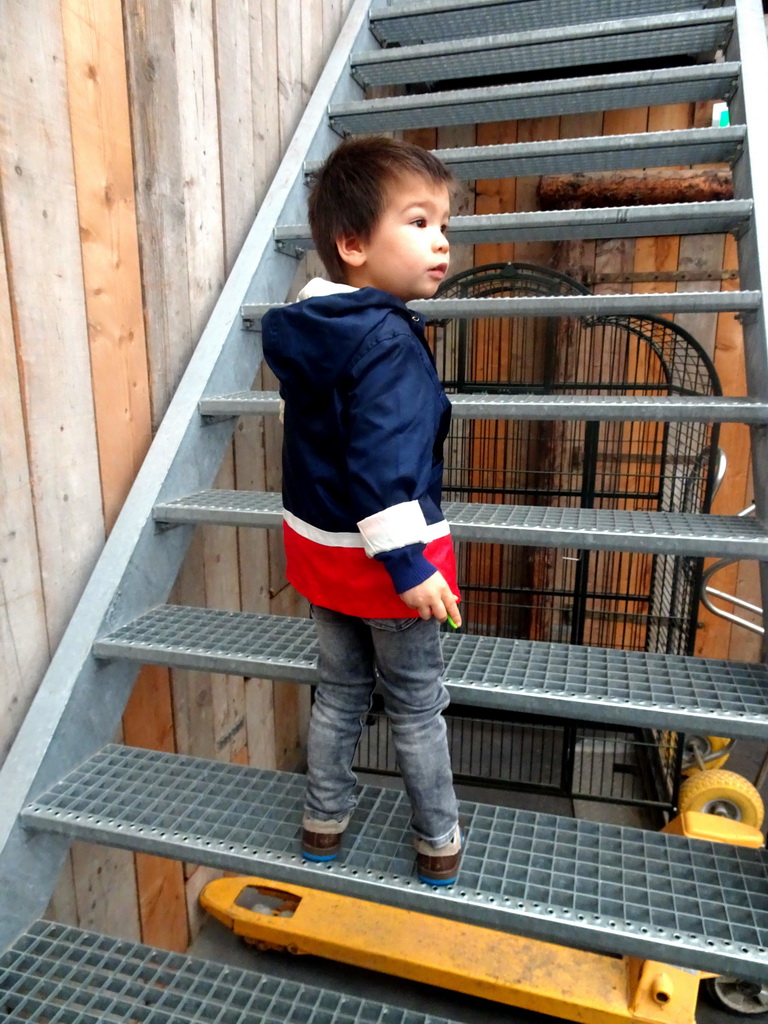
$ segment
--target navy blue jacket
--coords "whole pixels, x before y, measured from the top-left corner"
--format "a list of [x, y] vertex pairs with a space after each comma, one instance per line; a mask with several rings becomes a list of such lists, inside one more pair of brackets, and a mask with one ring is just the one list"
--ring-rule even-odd
[[416, 614], [396, 596], [425, 580], [439, 569], [457, 594], [451, 537], [440, 508], [443, 460], [442, 449], [449, 427], [451, 406], [441, 386], [423, 331], [425, 320], [392, 295], [372, 287], [312, 297], [267, 313], [261, 323], [265, 359], [277, 377], [284, 402], [283, 487], [288, 578], [311, 602], [363, 617], [405, 617]]

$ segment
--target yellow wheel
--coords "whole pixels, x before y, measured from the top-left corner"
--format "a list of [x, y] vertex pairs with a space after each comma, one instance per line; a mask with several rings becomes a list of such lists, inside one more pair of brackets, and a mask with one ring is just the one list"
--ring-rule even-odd
[[695, 773], [681, 785], [679, 797], [679, 812], [694, 811], [719, 815], [760, 829], [764, 816], [763, 802], [756, 788], [742, 776], [730, 771], [716, 769], [709, 771]]
[[[701, 756], [706, 770], [721, 769], [728, 759], [730, 751], [731, 740], [725, 737], [698, 735], [686, 735], [681, 772], [686, 776], [691, 776], [700, 770], [697, 754]], [[720, 757], [715, 758], [711, 755], [725, 748], [729, 750]]]

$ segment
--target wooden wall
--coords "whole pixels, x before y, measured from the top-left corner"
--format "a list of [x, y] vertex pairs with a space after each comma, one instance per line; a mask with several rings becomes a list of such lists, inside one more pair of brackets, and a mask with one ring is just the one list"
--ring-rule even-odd
[[[0, 593], [0, 758], [2, 762], [200, 334], [350, 5], [350, 0], [43, 0], [0, 0], [0, 414], [2, 474]], [[121, 730], [127, 743], [270, 767], [293, 768], [301, 763], [308, 694], [305, 688], [264, 681], [147, 669], [141, 674]], [[196, 896], [210, 872], [153, 858], [77, 844], [58, 885], [51, 910], [59, 919], [182, 950], [197, 922]], [[173, 599], [227, 608], [302, 613], [284, 579], [279, 544], [264, 531], [198, 530]], [[275, 486], [276, 429], [257, 423], [241, 425], [218, 482], [243, 487]]]

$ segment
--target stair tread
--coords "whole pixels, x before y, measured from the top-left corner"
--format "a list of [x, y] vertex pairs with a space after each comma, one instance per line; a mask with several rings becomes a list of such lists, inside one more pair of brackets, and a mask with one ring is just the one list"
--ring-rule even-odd
[[732, 29], [734, 10], [730, 8], [677, 12], [647, 17], [622, 18], [516, 32], [483, 35], [356, 53], [351, 59], [352, 74], [363, 87], [457, 79], [508, 73], [511, 65], [516, 74], [553, 67], [592, 66], [599, 63], [697, 53], [710, 53], [724, 46]]
[[[697, 128], [509, 143], [481, 146], [460, 146], [432, 151], [457, 178], [464, 180], [485, 179], [568, 173], [575, 173], [652, 167], [733, 162], [740, 154], [747, 133], [743, 124], [724, 127]], [[318, 167], [314, 161], [306, 164], [306, 173], [310, 174]], [[565, 211], [582, 216], [592, 211]]]
[[723, 99], [731, 95], [738, 80], [740, 66], [736, 61], [651, 70], [544, 80], [535, 82], [450, 90], [350, 101], [330, 106], [329, 115], [331, 127], [346, 133], [386, 131], [414, 127], [438, 127], [628, 108], [636, 106]]
[[[521, 296], [498, 298], [470, 298], [418, 300], [408, 303], [409, 308], [433, 320], [457, 318], [473, 318], [527, 316], [568, 316], [671, 315], [683, 312], [745, 312], [759, 310], [761, 302], [761, 292], [754, 290], [716, 292], [633, 293], [604, 295], [582, 294], [573, 295]], [[244, 303], [241, 308], [246, 327], [251, 327], [270, 309], [283, 307], [285, 303]]]
[[488, 178], [635, 169], [650, 167], [733, 162], [739, 154], [745, 138], [744, 125], [735, 126], [685, 129], [501, 144], [433, 150], [434, 154], [460, 179]]
[[[768, 739], [768, 665], [506, 638], [447, 633], [441, 636], [445, 666], [445, 681], [454, 703], [614, 724], [646, 726], [760, 739]], [[316, 683], [315, 631], [310, 619], [172, 605], [159, 606], [95, 641], [95, 656], [255, 677], [290, 680], [300, 683]]]
[[93, 841], [313, 887], [571, 945], [647, 957], [682, 966], [764, 980], [768, 960], [768, 860], [764, 851], [508, 808], [461, 802], [460, 811], [468, 836], [459, 883], [442, 891], [415, 879], [408, 798], [395, 789], [360, 786], [357, 806], [338, 862], [320, 865], [304, 862], [297, 850], [305, 784], [304, 777], [179, 755], [110, 745], [85, 762], [23, 810], [24, 825]]
[[[477, 393], [447, 394], [452, 404], [452, 418], [503, 418], [529, 420], [538, 419], [663, 421], [694, 422], [737, 422], [766, 423], [768, 419], [768, 402], [752, 397], [740, 397], [680, 395], [643, 396], [627, 395], [580, 395], [528, 393], [513, 394]], [[247, 390], [203, 399], [200, 404], [200, 414], [208, 416], [276, 414], [279, 410], [279, 393]]]
[[[553, 3], [543, 5], [535, 0], [519, 0], [512, 4], [505, 0], [474, 0], [470, 5], [464, 0], [443, 0], [439, 3], [430, 2], [400, 3], [385, 6], [379, 3], [371, 8], [370, 17], [372, 31], [382, 45], [403, 44], [502, 32], [519, 32], [548, 27], [558, 28], [566, 24], [602, 20], [616, 14], [616, 5], [609, 0], [582, 0], [581, 4]], [[624, 18], [653, 15], [702, 8], [706, 4], [701, 0], [623, 0], [621, 13]]]
[[[653, 551], [678, 555], [706, 555], [715, 550], [721, 556], [768, 558], [768, 531], [756, 518], [697, 513], [577, 508], [453, 501], [444, 503], [443, 511], [454, 538], [553, 547], [578, 547], [593, 550]], [[158, 522], [213, 523], [224, 525], [280, 526], [282, 522], [282, 499], [279, 493], [214, 488], [158, 504], [153, 513]]]
[[[118, 1021], [161, 1020], [166, 1024], [329, 1024], [362, 1024], [389, 1019], [388, 1008], [381, 1003], [282, 978], [193, 957], [48, 921], [36, 921], [0, 958], [0, 999], [5, 1013], [15, 1020], [50, 1020], [86, 1024], [109, 1020]], [[393, 1007], [389, 1012], [402, 1024], [451, 1024], [447, 1019]]]
[[[465, 244], [522, 240], [550, 240], [696, 234], [732, 232], [746, 225], [752, 213], [752, 200], [722, 200], [718, 201], [593, 208], [574, 210], [534, 211], [453, 217], [447, 235], [452, 244]], [[279, 226], [275, 232], [276, 243], [282, 250], [300, 256], [304, 250], [315, 248], [308, 224]]]

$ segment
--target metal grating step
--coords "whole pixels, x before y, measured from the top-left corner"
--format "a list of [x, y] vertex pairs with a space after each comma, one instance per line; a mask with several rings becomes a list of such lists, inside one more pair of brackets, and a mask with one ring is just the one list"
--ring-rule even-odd
[[683, 12], [647, 17], [626, 18], [489, 36], [476, 35], [471, 38], [370, 51], [354, 55], [351, 60], [351, 73], [362, 87], [401, 84], [427, 83], [493, 75], [507, 75], [553, 68], [593, 66], [602, 63], [686, 55], [711, 54], [725, 46], [731, 34], [734, 15], [733, 7], [717, 10]]
[[[442, 636], [446, 683], [454, 703], [624, 726], [633, 725], [692, 732], [721, 733], [726, 736], [768, 739], [768, 667], [764, 665], [514, 639], [448, 633]], [[317, 681], [314, 627], [309, 619], [167, 605], [158, 607], [95, 641], [93, 650], [96, 657], [312, 684]]]
[[[451, 220], [447, 235], [452, 245], [516, 241], [612, 238], [737, 232], [747, 226], [753, 209], [752, 200], [723, 200], [719, 201], [662, 204], [642, 206], [523, 212], [488, 215], [459, 216]], [[276, 245], [281, 251], [298, 258], [315, 246], [308, 225], [280, 226], [275, 232]]]
[[[715, 422], [768, 423], [768, 403], [749, 397], [691, 396], [574, 395], [461, 393], [449, 395], [453, 419], [488, 419], [581, 421], [587, 419], [602, 421]], [[199, 407], [201, 416], [215, 418], [248, 415], [277, 414], [279, 410], [279, 393], [273, 392], [242, 391], [236, 393], [202, 399]]]
[[[409, 308], [426, 316], [429, 320], [478, 319], [490, 317], [604, 316], [633, 315], [641, 316], [656, 315], [672, 316], [678, 313], [723, 312], [748, 312], [760, 309], [761, 295], [760, 291], [730, 291], [724, 292], [635, 293], [610, 295], [520, 296], [501, 298], [473, 298], [416, 300], [408, 304]], [[244, 303], [241, 309], [245, 327], [258, 330], [258, 321], [269, 309], [282, 307], [284, 303]]]
[[121, 747], [106, 747], [23, 810], [24, 825], [101, 843], [312, 887], [570, 945], [634, 955], [692, 968], [764, 981], [768, 965], [768, 858], [763, 851], [501, 807], [461, 803], [460, 810], [468, 835], [459, 884], [442, 891], [416, 881], [409, 823], [411, 812], [405, 795], [392, 789], [360, 786], [357, 808], [344, 840], [343, 853], [337, 862], [322, 866], [303, 861], [297, 849], [305, 783], [303, 777], [176, 755]]
[[46, 921], [38, 921], [0, 957], [0, 1003], [4, 1020], [75, 1024], [151, 1021], [155, 1024], [363, 1024], [451, 1024], [447, 1020], [299, 983]]
[[[703, 128], [564, 139], [472, 147], [459, 147], [433, 151], [458, 179], [467, 180], [530, 176], [693, 164], [725, 163], [735, 161], [741, 152], [745, 137], [745, 129], [741, 124], [723, 128]], [[308, 174], [318, 166], [312, 162], [306, 166]]]
[[433, 151], [459, 179], [493, 178], [642, 168], [649, 167], [733, 162], [740, 154], [745, 134], [743, 126], [737, 125], [725, 128], [706, 128], [558, 140], [479, 147], [469, 147]]
[[384, 132], [419, 127], [437, 127], [630, 108], [636, 106], [729, 99], [736, 88], [740, 65], [736, 62], [592, 76], [469, 89], [453, 90], [348, 102], [330, 107], [330, 125], [341, 134]]
[[[705, 514], [451, 502], [444, 504], [443, 511], [454, 539], [544, 547], [646, 552], [680, 556], [705, 556], [716, 552], [719, 557], [768, 559], [768, 530], [755, 518]], [[181, 524], [274, 527], [282, 526], [282, 498], [278, 493], [212, 489], [155, 505], [154, 520], [164, 524]]]
[[[583, 0], [578, 4], [565, 0], [550, 0], [545, 5], [536, 0], [474, 0], [470, 5], [464, 0], [441, 0], [437, 3], [423, 2], [398, 3], [387, 6], [374, 6], [370, 13], [370, 28], [381, 45], [403, 45], [456, 38], [526, 31], [547, 28], [557, 28], [569, 24], [603, 21], [616, 14], [616, 4], [610, 0]], [[716, 6], [703, 0], [622, 0], [621, 11], [623, 18], [638, 17]]]

